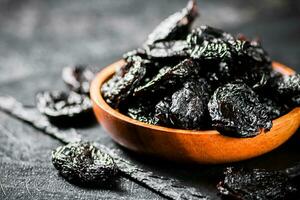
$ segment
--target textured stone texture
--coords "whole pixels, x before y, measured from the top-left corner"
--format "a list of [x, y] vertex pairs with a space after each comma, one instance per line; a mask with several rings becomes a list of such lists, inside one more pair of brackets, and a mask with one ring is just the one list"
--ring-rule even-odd
[[[26, 104], [34, 105], [34, 95], [37, 91], [45, 89], [66, 89], [61, 79], [61, 68], [67, 65], [81, 63], [93, 64], [97, 70], [119, 59], [124, 52], [137, 47], [143, 42], [149, 32], [165, 17], [184, 6], [185, 1], [175, 0], [158, 0], [150, 1], [128, 0], [96, 0], [86, 1], [74, 0], [70, 1], [8, 0], [0, 0], [0, 94], [9, 94]], [[0, 111], [0, 199], [139, 199], [162, 199], [158, 195], [126, 179], [121, 179], [118, 187], [113, 191], [97, 189], [86, 189], [71, 185], [58, 175], [50, 161], [50, 151], [57, 147], [60, 143], [25, 124]], [[245, 2], [234, 0], [227, 1], [213, 0], [211, 1], [199, 1], [202, 16], [195, 25], [209, 24], [223, 28], [228, 31], [235, 33], [241, 32], [251, 37], [258, 36], [263, 39], [264, 46], [270, 53], [272, 58], [293, 67], [300, 72], [300, 22], [300, 1], [288, 0], [266, 0], [258, 1], [252, 0]], [[115, 148], [131, 160], [144, 168], [155, 172], [159, 175], [163, 175], [177, 178], [184, 184], [195, 186], [214, 199], [218, 199], [215, 186], [224, 168], [230, 165], [208, 166], [187, 166], [136, 155], [117, 146], [105, 133], [101, 127], [96, 124], [91, 127], [77, 129], [86, 138], [98, 141], [106, 146]], [[236, 164], [249, 167], [280, 168], [291, 166], [300, 161], [298, 150], [299, 136], [295, 136], [286, 144], [273, 152], [258, 158]]]

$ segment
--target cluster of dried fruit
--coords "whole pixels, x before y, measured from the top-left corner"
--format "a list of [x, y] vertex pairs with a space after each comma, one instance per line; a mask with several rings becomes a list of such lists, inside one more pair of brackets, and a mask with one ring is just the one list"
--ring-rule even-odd
[[92, 116], [92, 107], [90, 99], [88, 95], [89, 93], [89, 87], [90, 83], [94, 76], [94, 73], [86, 66], [80, 65], [75, 66], [63, 68], [62, 77], [67, 86], [70, 88], [71, 92], [59, 91], [45, 91], [37, 93], [36, 98], [36, 102], [38, 110], [50, 119], [51, 122], [57, 125], [63, 126], [74, 125], [74, 123], [80, 122], [80, 124], [86, 124], [85, 120], [89, 120], [90, 116]]
[[133, 118], [143, 122], [170, 127], [188, 129], [217, 129], [223, 134], [239, 137], [251, 137], [257, 135], [262, 128], [269, 130], [272, 126], [272, 119], [276, 118], [285, 113], [290, 109], [300, 104], [300, 75], [284, 76], [273, 71], [270, 58], [259, 42], [255, 40], [249, 40], [244, 36], [235, 36], [216, 28], [205, 26], [191, 30], [191, 25], [198, 14], [195, 2], [191, 0], [185, 8], [164, 20], [149, 36], [143, 47], [129, 52], [124, 55], [125, 65], [117, 69], [115, 75], [102, 86], [101, 91], [104, 98], [112, 107]]
[[249, 200], [268, 199], [272, 200], [291, 199], [298, 199], [299, 195], [299, 165], [283, 170], [268, 171], [263, 169], [252, 169], [254, 170], [243, 169], [227, 168], [224, 179], [218, 184], [217, 188], [224, 199], [238, 199]]

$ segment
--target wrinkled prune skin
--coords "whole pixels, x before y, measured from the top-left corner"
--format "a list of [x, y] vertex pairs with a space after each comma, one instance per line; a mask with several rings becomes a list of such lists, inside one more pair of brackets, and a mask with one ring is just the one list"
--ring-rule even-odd
[[288, 112], [289, 108], [286, 104], [282, 104], [275, 100], [270, 98], [271, 97], [266, 97], [260, 96], [260, 102], [264, 104], [268, 113], [269, 113], [270, 117], [272, 120], [277, 118]]
[[242, 79], [246, 84], [255, 89], [263, 87], [271, 76], [271, 63], [269, 57], [259, 43], [251, 41], [240, 40], [235, 38], [230, 34], [218, 29], [207, 26], [201, 26], [201, 27], [193, 30], [187, 37], [187, 41], [190, 47], [191, 57], [198, 60], [206, 70], [207, 78], [212, 81], [212, 85], [221, 85], [229, 82], [233, 79]]
[[203, 44], [204, 41], [210, 41], [212, 40], [219, 39], [226, 42], [235, 40], [233, 36], [230, 34], [219, 29], [208, 26], [201, 26], [198, 28], [193, 29], [189, 35], [187, 37], [187, 42], [192, 46], [199, 45]]
[[126, 60], [133, 58], [131, 57], [136, 57], [136, 56], [146, 59], [148, 56], [145, 49], [143, 48], [139, 48], [135, 49], [124, 54], [123, 55], [123, 59]]
[[276, 94], [279, 95], [282, 101], [287, 100], [289, 104], [291, 104], [294, 106], [300, 106], [300, 74], [293, 74], [295, 75], [286, 76], [288, 75], [283, 76], [277, 81], [276, 86]]
[[290, 179], [284, 172], [278, 171], [269, 171], [261, 169], [256, 169], [252, 170], [242, 169], [238, 170], [233, 168], [228, 168], [225, 172], [225, 179], [218, 184], [217, 188], [224, 199], [250, 200], [275, 200], [292, 199], [296, 199], [298, 193], [298, 188]]
[[73, 67], [65, 67], [62, 72], [62, 78], [67, 85], [72, 91], [82, 94], [89, 94], [90, 83], [94, 77], [94, 73], [90, 70], [89, 70], [87, 66], [83, 65], [77, 65]]
[[199, 73], [200, 69], [200, 68], [197, 63], [190, 59], [185, 59], [185, 60], [181, 62], [177, 65], [172, 67], [165, 67], [160, 70], [157, 75], [144, 85], [142, 85], [134, 89], [134, 91], [133, 95], [135, 96], [139, 96], [145, 94], [149, 94], [154, 93], [158, 94], [162, 91], [166, 91], [167, 89], [171, 89], [171, 87], [182, 84], [188, 77], [190, 78], [197, 75]]
[[122, 109], [121, 112], [124, 113], [130, 117], [139, 121], [150, 124], [156, 124], [156, 121], [153, 116], [154, 105], [152, 101], [148, 100], [137, 100], [132, 103], [134, 101], [131, 101], [124, 111]]
[[171, 127], [173, 127], [175, 123], [172, 120], [170, 112], [171, 101], [172, 101], [171, 97], [167, 96], [165, 97], [155, 105], [155, 111], [154, 118], [156, 121], [158, 125], [166, 126]]
[[178, 40], [176, 41], [169, 41], [154, 43], [153, 45], [149, 45], [146, 49], [147, 55], [152, 59], [160, 59], [165, 58], [163, 59], [173, 58], [171, 59], [179, 58], [183, 59], [189, 56], [189, 47], [187, 42], [183, 40]]
[[195, 0], [190, 0], [185, 8], [180, 11], [173, 14], [164, 20], [155, 28], [151, 34], [149, 34], [147, 41], [146, 40], [145, 45], [151, 45], [157, 42], [165, 41], [170, 40], [176, 40], [185, 39], [185, 38], [189, 32], [192, 24], [195, 19], [198, 15], [198, 11], [197, 7], [196, 2]]
[[207, 104], [209, 100], [210, 94], [210, 87], [204, 78], [203, 79], [195, 80], [184, 83], [183, 88], [180, 89], [173, 94], [170, 101], [166, 100], [166, 99], [160, 102], [156, 105], [156, 110], [155, 117], [159, 119], [162, 124], [172, 127], [187, 129], [197, 129], [204, 128], [209, 121], [209, 117], [207, 108]]
[[221, 132], [221, 134], [239, 137], [253, 137], [259, 134], [261, 128], [265, 128], [267, 130], [271, 129], [272, 123], [270, 116], [264, 104], [260, 103], [258, 95], [254, 92], [251, 88], [244, 84], [239, 83], [237, 84], [227, 84], [217, 89], [212, 96], [208, 104], [208, 108], [212, 121], [212, 126]]
[[116, 177], [118, 173], [118, 169], [112, 157], [105, 153], [101, 151], [90, 143], [86, 142], [77, 142], [75, 143], [70, 143], [64, 146], [61, 146], [52, 152], [52, 162], [54, 166], [64, 178], [71, 182], [81, 185], [105, 186], [107, 182], [112, 180]]
[[126, 63], [126, 65], [117, 72], [110, 80], [103, 84], [101, 91], [107, 103], [110, 104], [113, 108], [117, 108], [122, 101], [126, 100], [126, 99], [133, 91], [135, 87], [137, 87], [144, 77], [145, 77], [146, 73], [146, 68], [144, 63], [143, 63], [141, 58], [136, 56], [137, 57], [130, 57], [130, 61]]
[[61, 91], [45, 91], [37, 93], [36, 97], [36, 101], [37, 107], [40, 112], [48, 117], [51, 121], [51, 122], [63, 125], [66, 124], [66, 125], [70, 122], [79, 121], [84, 118], [89, 118], [92, 113], [92, 105], [90, 99], [85, 95], [80, 94], [73, 92], [68, 93]]

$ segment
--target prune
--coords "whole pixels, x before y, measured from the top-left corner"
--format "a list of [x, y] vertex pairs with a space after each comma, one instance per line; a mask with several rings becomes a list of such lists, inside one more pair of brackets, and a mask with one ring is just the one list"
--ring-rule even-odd
[[272, 123], [270, 115], [267, 110], [264, 104], [260, 103], [258, 95], [254, 92], [251, 88], [244, 84], [239, 83], [237, 84], [227, 84], [217, 89], [212, 96], [208, 104], [209, 113], [211, 117], [212, 121], [212, 126], [221, 132], [221, 134], [229, 135], [239, 137], [251, 137], [255, 136], [259, 133], [261, 128], [268, 130], [272, 127]]
[[147, 45], [151, 45], [156, 42], [164, 41], [169, 40], [174, 40], [185, 39], [185, 38], [189, 32], [191, 26], [194, 20], [198, 15], [198, 11], [197, 7], [196, 2], [195, 0], [190, 0], [185, 8], [180, 11], [173, 14], [164, 20], [155, 28], [151, 34], [149, 34], [147, 41], [144, 43]]
[[81, 119], [85, 118], [85, 120], [92, 115], [92, 105], [90, 99], [85, 95], [83, 95], [73, 92], [68, 93], [60, 91], [45, 91], [37, 93], [36, 98], [37, 107], [40, 112], [48, 117], [52, 122], [60, 124], [68, 123], [76, 121], [80, 121]]
[[230, 34], [219, 29], [208, 26], [201, 26], [198, 28], [193, 29], [189, 35], [187, 37], [187, 41], [190, 46], [201, 45], [202, 45], [204, 41], [211, 41], [217, 39], [219, 39], [225, 42], [227, 42], [235, 40], [233, 36]]
[[189, 47], [186, 41], [179, 40], [177, 41], [167, 41], [155, 43], [154, 44], [149, 46], [146, 48], [147, 54], [150, 58], [165, 58], [163, 59], [170, 58], [174, 59], [179, 58], [184, 58], [188, 57], [189, 53]]
[[65, 67], [62, 72], [62, 78], [67, 85], [68, 85], [71, 90], [81, 94], [87, 94], [89, 93], [89, 89], [90, 83], [92, 80], [94, 76], [94, 73], [85, 66], [83, 65], [77, 65], [73, 67]]
[[137, 87], [140, 82], [144, 77], [146, 73], [146, 68], [142, 61], [143, 60], [139, 57], [131, 57], [132, 61], [127, 63], [124, 67], [124, 68], [129, 70], [122, 73], [117, 73], [108, 81], [102, 86], [102, 93], [105, 99], [111, 106], [115, 108], [130, 95], [133, 91], [135, 87]]
[[206, 69], [208, 79], [212, 80], [216, 83], [221, 81], [220, 85], [229, 82], [233, 79], [242, 79], [245, 83], [254, 88], [259, 88], [265, 85], [270, 77], [271, 68], [270, 59], [266, 52], [262, 48], [259, 43], [236, 39], [231, 35], [221, 30], [206, 26], [201, 27], [193, 30], [187, 37], [187, 41], [191, 49], [191, 57], [200, 61]]
[[200, 68], [196, 62], [190, 59], [185, 59], [185, 60], [178, 64], [178, 65], [171, 67], [166, 67], [161, 69], [158, 74], [147, 83], [134, 89], [134, 91], [133, 95], [136, 96], [147, 93], [152, 93], [162, 91], [164, 91], [175, 85], [182, 83], [186, 80], [187, 77], [191, 77], [198, 74]]
[[297, 195], [299, 195], [299, 186], [296, 185], [292, 179], [290, 174], [285, 171], [269, 171], [262, 169], [253, 169], [255, 170], [242, 169], [238, 170], [233, 168], [227, 168], [224, 180], [219, 183], [217, 187], [221, 195], [227, 199], [255, 200], [267, 200], [296, 199]]
[[75, 143], [70, 143], [64, 146], [61, 146], [52, 152], [52, 162], [54, 166], [59, 172], [63, 177], [72, 182], [79, 184], [87, 184], [103, 186], [107, 182], [113, 179], [117, 176], [118, 169], [112, 157], [105, 153], [101, 151], [90, 143], [86, 142], [83, 143], [77, 142]]
[[284, 102], [284, 100], [295, 106], [299, 106], [300, 104], [300, 74], [296, 74], [288, 76], [283, 76], [277, 81], [276, 88], [276, 93]]
[[148, 100], [150, 101], [144, 100], [145, 101], [140, 100], [136, 100], [135, 103], [131, 103], [126, 109], [125, 111], [121, 111], [126, 114], [132, 118], [149, 124], [156, 124], [155, 120], [153, 117], [153, 110], [154, 105], [153, 105], [152, 101]]
[[147, 58], [146, 50], [143, 48], [138, 48], [136, 49], [135, 49], [124, 54], [123, 55], [123, 59], [127, 60], [131, 58], [132, 57], [138, 56], [142, 58]]
[[191, 53], [191, 57], [195, 59], [206, 60], [229, 61], [232, 58], [230, 46], [229, 44], [221, 40], [217, 39], [215, 40], [207, 41], [206, 39], [201, 45], [197, 45], [194, 47], [193, 48]]
[[284, 104], [281, 104], [275, 100], [270, 98], [271, 97], [266, 97], [260, 96], [260, 102], [264, 104], [265, 104], [267, 112], [269, 113], [271, 119], [275, 119], [284, 114], [289, 110], [288, 106]]
[[204, 79], [185, 82], [183, 88], [182, 88], [174, 93], [171, 98], [171, 101], [165, 100], [159, 102], [156, 106], [156, 112], [155, 117], [157, 118], [166, 125], [173, 127], [188, 129], [197, 129], [205, 127], [205, 126], [209, 120], [207, 105], [210, 95], [210, 88], [208, 84]]

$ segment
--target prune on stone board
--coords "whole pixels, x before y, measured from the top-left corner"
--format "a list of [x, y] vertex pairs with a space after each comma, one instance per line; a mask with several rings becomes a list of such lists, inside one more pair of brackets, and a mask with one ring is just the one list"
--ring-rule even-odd
[[87, 119], [86, 117], [92, 116], [92, 105], [90, 99], [86, 95], [82, 95], [74, 92], [67, 93], [62, 91], [46, 91], [37, 93], [36, 97], [36, 101], [37, 107], [40, 112], [48, 117], [52, 122], [57, 123], [62, 123], [62, 124], [78, 120], [85, 118], [86, 121]]
[[160, 23], [153, 31], [148, 37], [147, 42], [146, 40], [145, 45], [151, 45], [156, 42], [164, 41], [169, 40], [174, 40], [185, 39], [190, 30], [190, 28], [194, 20], [198, 15], [198, 9], [195, 0], [190, 0], [185, 8], [180, 11], [175, 13], [171, 15]]
[[228, 168], [225, 172], [225, 179], [218, 184], [217, 188], [224, 199], [230, 199], [253, 200], [275, 200], [292, 199], [296, 199], [297, 193], [299, 196], [299, 189], [297, 185], [293, 183], [288, 175], [282, 171], [269, 171], [262, 169], [253, 169], [255, 170], [241, 169]]
[[105, 83], [103, 85], [101, 89], [102, 94], [108, 104], [109, 103], [113, 108], [117, 108], [122, 101], [126, 100], [127, 97], [132, 93], [134, 88], [138, 86], [141, 81], [145, 76], [146, 72], [146, 68], [145, 65], [140, 57], [136, 56], [137, 57], [130, 57], [130, 62], [129, 62], [122, 68], [109, 80]]
[[272, 123], [270, 115], [264, 104], [260, 103], [258, 95], [249, 87], [247, 85], [240, 83], [235, 84], [227, 84], [217, 89], [212, 96], [208, 104], [208, 108], [212, 121], [212, 126], [219, 130], [222, 134], [239, 137], [253, 137], [260, 133], [260, 129], [264, 127], [267, 131], [272, 127]]
[[157, 96], [159, 92], [164, 91], [172, 89], [171, 87], [175, 88], [177, 88], [172, 86], [174, 86], [182, 84], [187, 78], [191, 78], [199, 73], [200, 69], [200, 68], [197, 63], [191, 59], [185, 59], [185, 60], [176, 65], [172, 67], [167, 66], [161, 69], [156, 76], [155, 76], [148, 82], [144, 85], [142, 85], [134, 89], [134, 91], [133, 95], [135, 96], [139, 96], [142, 94], [149, 94], [157, 92]]
[[153, 59], [154, 58], [166, 59], [170, 58], [172, 59], [179, 58], [183, 59], [189, 56], [189, 47], [186, 41], [182, 40], [178, 40], [174, 41], [167, 41], [154, 43], [153, 45], [148, 45], [150, 46], [146, 47], [146, 51], [148, 56]]
[[109, 155], [101, 151], [90, 143], [86, 142], [77, 142], [73, 143], [70, 143], [64, 146], [61, 146], [52, 152], [52, 162], [54, 166], [64, 178], [65, 178], [69, 181], [82, 185], [90, 184], [95, 186], [97, 185], [102, 186], [109, 181], [113, 180], [118, 174], [118, 169], [112, 157]]
[[175, 92], [172, 96], [170, 102], [164, 101], [159, 102], [156, 106], [156, 112], [155, 117], [160, 119], [160, 121], [169, 123], [168, 125], [172, 127], [182, 128], [187, 129], [197, 129], [204, 128], [209, 121], [209, 117], [207, 108], [207, 104], [209, 100], [210, 94], [210, 87], [205, 79], [199, 79], [186, 82], [181, 89]]
[[77, 65], [73, 67], [65, 67], [62, 72], [62, 78], [71, 90], [81, 94], [87, 94], [89, 93], [90, 83], [92, 80], [94, 76], [94, 73], [90, 70], [89, 70], [87, 66], [83, 65]]

